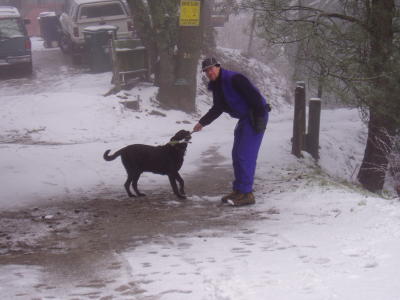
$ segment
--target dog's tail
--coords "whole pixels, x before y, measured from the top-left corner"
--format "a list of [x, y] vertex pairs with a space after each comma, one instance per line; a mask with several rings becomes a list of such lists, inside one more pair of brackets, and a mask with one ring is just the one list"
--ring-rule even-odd
[[103, 158], [107, 161], [111, 161], [115, 159], [119, 156], [121, 155], [121, 150], [119, 150], [112, 155], [109, 155], [109, 154], [111, 150], [106, 150], [104, 154], [103, 153]]

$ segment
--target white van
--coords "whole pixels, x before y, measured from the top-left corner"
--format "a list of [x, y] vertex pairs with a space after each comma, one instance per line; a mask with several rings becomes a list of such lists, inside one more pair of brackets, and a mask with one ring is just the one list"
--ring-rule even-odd
[[61, 28], [60, 47], [62, 51], [67, 53], [74, 52], [79, 52], [83, 50], [84, 42], [84, 37], [83, 32], [85, 28], [90, 26], [107, 25], [115, 26], [118, 28], [117, 33], [117, 38], [132, 38], [134, 34], [133, 22], [126, 2], [122, 0], [64, 0], [63, 12], [60, 17]]

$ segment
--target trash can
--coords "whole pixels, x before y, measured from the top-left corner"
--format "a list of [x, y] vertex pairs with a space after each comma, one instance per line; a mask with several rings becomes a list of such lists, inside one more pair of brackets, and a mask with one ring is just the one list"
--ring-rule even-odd
[[116, 34], [118, 27], [109, 25], [101, 25], [99, 26], [90, 26], [85, 28], [83, 32], [88, 63], [92, 72], [103, 72], [110, 71], [112, 67], [111, 56], [111, 50], [110, 41]]
[[60, 24], [59, 19], [55, 12], [43, 12], [39, 14], [38, 20], [40, 28], [40, 32], [42, 37], [44, 41], [44, 46], [45, 48], [56, 47], [58, 46], [58, 42], [60, 37]]

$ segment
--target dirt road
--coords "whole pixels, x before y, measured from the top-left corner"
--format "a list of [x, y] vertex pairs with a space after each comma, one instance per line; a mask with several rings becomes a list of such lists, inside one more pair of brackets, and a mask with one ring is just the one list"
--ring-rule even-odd
[[[256, 213], [250, 209], [242, 210], [220, 205], [219, 196], [230, 189], [231, 169], [229, 165], [216, 167], [214, 163], [220, 159], [215, 149], [210, 149], [208, 153], [204, 153], [204, 167], [197, 173], [185, 177], [188, 199], [182, 201], [175, 198], [167, 184], [146, 197], [134, 198], [126, 198], [121, 185], [121, 190], [100, 194], [92, 199], [81, 199], [75, 194], [76, 199], [57, 206], [38, 207], [20, 211], [4, 212], [0, 214], [0, 265], [29, 265], [40, 266], [50, 279], [34, 286], [36, 292], [45, 296], [48, 291], [57, 288], [57, 281], [64, 285], [70, 281], [72, 285], [89, 287], [100, 289], [107, 285], [107, 278], [99, 279], [99, 274], [115, 271], [125, 267], [115, 256], [115, 254], [151, 242], [161, 236], [179, 237], [190, 236], [204, 229], [215, 230], [228, 230], [247, 220], [258, 218]], [[95, 293], [88, 296], [81, 295], [72, 299], [103, 299]], [[22, 299], [46, 299], [44, 298], [29, 298], [29, 292], [14, 291]], [[195, 201], [205, 196], [209, 201]], [[136, 292], [130, 288], [132, 295]], [[132, 286], [136, 286], [133, 280]]]

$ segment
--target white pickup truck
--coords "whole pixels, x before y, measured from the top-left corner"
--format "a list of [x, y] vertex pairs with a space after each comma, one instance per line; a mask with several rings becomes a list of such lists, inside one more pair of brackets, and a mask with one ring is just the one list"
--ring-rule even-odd
[[83, 32], [88, 26], [109, 25], [117, 27], [117, 38], [133, 38], [134, 32], [133, 23], [126, 1], [122, 0], [64, 0], [63, 12], [60, 16], [61, 29], [60, 46], [61, 50], [66, 53], [80, 53], [84, 48], [84, 36]]

